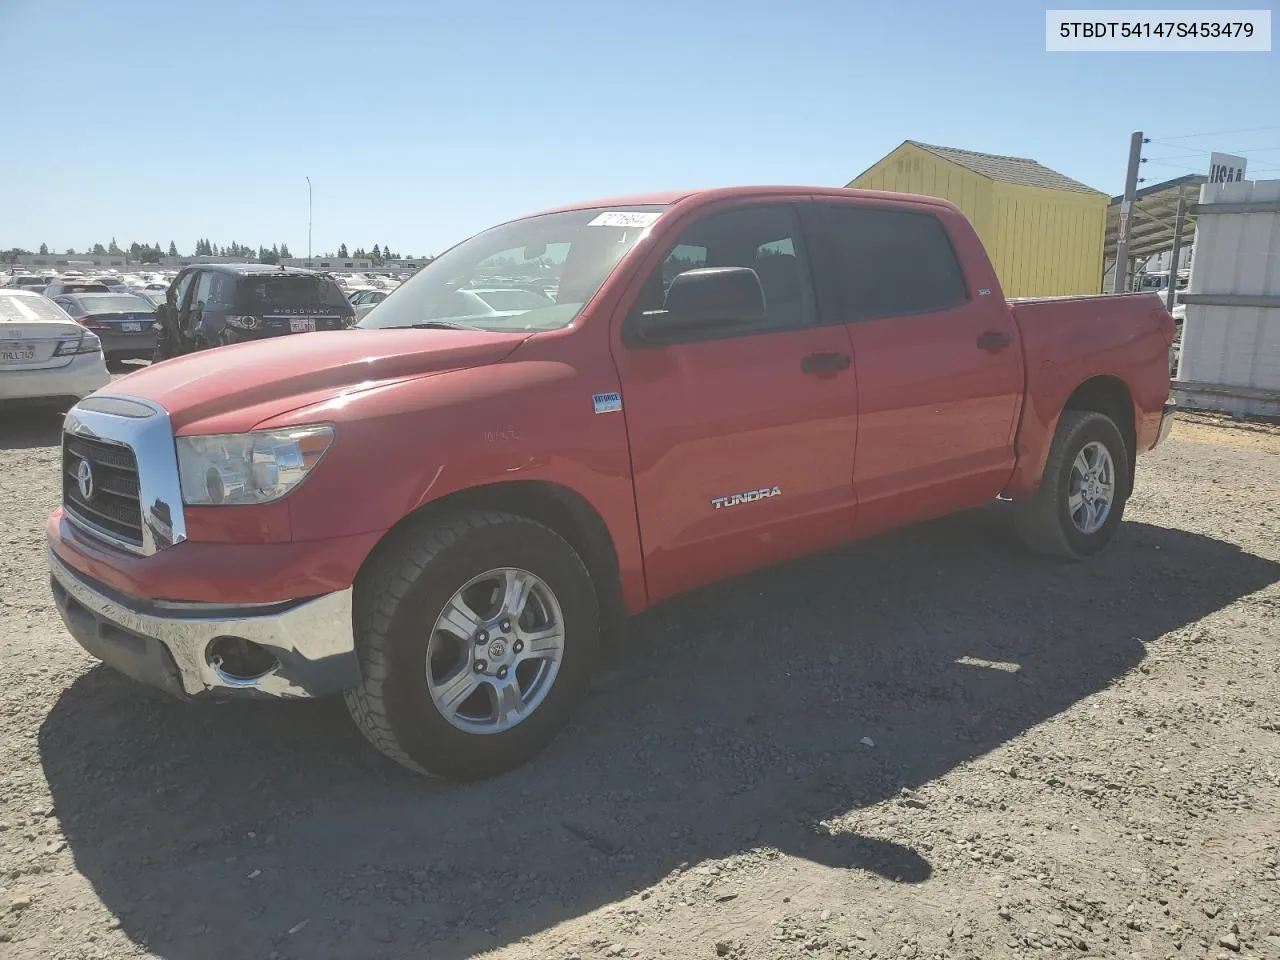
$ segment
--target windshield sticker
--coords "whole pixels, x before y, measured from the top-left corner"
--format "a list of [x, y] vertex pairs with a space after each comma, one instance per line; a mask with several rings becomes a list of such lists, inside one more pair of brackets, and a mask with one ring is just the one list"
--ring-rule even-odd
[[622, 411], [622, 399], [620, 393], [616, 392], [604, 393], [593, 394], [593, 401], [594, 413], [599, 414], [617, 412]]
[[598, 215], [587, 223], [591, 226], [630, 227], [647, 227], [651, 225], [661, 216], [661, 212], [641, 212], [607, 211]]

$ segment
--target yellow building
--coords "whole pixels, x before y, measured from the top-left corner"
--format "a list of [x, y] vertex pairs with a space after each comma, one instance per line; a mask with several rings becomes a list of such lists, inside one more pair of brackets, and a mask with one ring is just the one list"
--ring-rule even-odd
[[1033, 160], [930, 145], [908, 140], [846, 186], [945, 198], [956, 204], [974, 225], [992, 259], [1006, 296], [1046, 296], [1098, 293], [1101, 289], [1104, 241], [1109, 196], [1047, 168]]

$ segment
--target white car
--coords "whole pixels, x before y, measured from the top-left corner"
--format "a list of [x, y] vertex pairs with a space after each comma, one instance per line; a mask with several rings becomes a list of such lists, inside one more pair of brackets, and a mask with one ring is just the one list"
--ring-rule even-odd
[[46, 297], [32, 292], [0, 288], [0, 405], [13, 401], [45, 400], [63, 402], [71, 398], [77, 400], [110, 383], [99, 337], [73, 321], [68, 314]]

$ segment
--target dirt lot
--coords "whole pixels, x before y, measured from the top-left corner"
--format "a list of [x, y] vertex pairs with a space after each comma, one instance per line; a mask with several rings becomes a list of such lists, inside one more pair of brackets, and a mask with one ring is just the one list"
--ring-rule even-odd
[[1168, 446], [1145, 459], [1119, 542], [1092, 563], [1065, 566], [1031, 559], [1010, 542], [1005, 513], [996, 508], [932, 524], [696, 594], [644, 618], [632, 653], [602, 680], [573, 728], [534, 764], [499, 780], [460, 788], [403, 774], [364, 745], [339, 703], [181, 705], [97, 667], [64, 633], [48, 602], [42, 528], [57, 499], [56, 420], [25, 417], [0, 422], [0, 530], [4, 587], [0, 617], [0, 957], [26, 958], [155, 956], [179, 960], [355, 957], [666, 958], [1093, 956], [1280, 957], [1280, 430], [1194, 418], [1180, 421]]

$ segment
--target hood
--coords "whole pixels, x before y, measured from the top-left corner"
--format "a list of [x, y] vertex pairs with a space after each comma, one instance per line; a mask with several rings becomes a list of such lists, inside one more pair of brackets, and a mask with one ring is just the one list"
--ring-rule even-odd
[[396, 381], [498, 362], [508, 356], [529, 334], [525, 332], [497, 333], [463, 330], [353, 329], [342, 331], [307, 333], [206, 350], [158, 363], [116, 381], [100, 392], [152, 400], [168, 410], [175, 432], [200, 433], [242, 431], [301, 406]]

